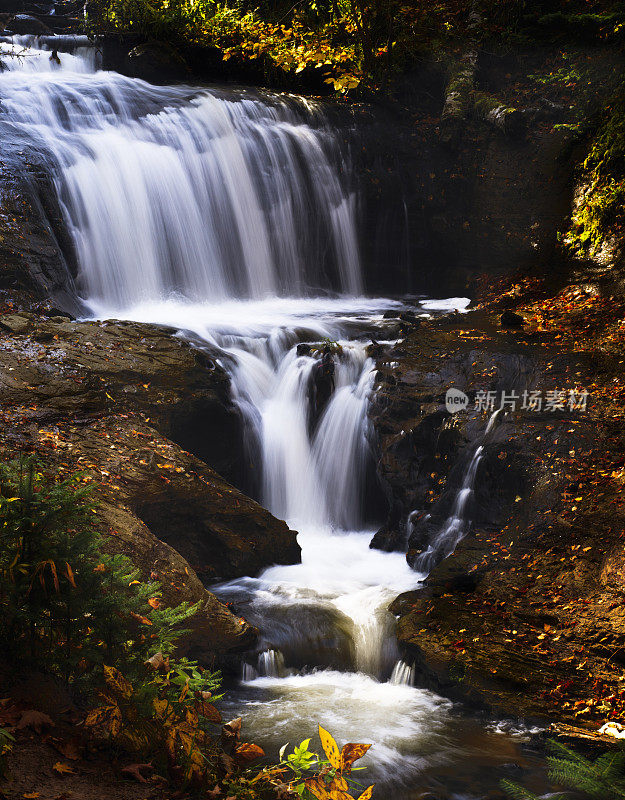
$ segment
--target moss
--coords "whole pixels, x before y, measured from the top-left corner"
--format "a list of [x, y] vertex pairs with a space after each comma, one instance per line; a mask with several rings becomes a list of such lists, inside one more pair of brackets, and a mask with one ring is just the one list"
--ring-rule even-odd
[[575, 252], [585, 252], [593, 256], [599, 251], [608, 238], [614, 235], [621, 226], [625, 225], [625, 87], [621, 87], [618, 96], [608, 110], [607, 114], [592, 143], [581, 170], [581, 184], [583, 188], [578, 198], [572, 218], [572, 226], [564, 242]]

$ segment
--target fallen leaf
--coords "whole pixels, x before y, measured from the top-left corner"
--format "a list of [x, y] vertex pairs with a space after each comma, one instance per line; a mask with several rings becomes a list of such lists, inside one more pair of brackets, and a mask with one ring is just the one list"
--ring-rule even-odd
[[74, 769], [70, 766], [61, 762], [56, 762], [53, 766], [53, 771], [60, 775], [74, 774]]
[[82, 744], [79, 738], [76, 737], [68, 740], [64, 740], [48, 739], [49, 743], [60, 753], [66, 758], [73, 760], [79, 760], [81, 756]]
[[37, 733], [41, 733], [44, 728], [49, 727], [54, 727], [54, 723], [50, 717], [45, 713], [33, 710], [23, 712], [17, 726], [18, 731], [28, 727], [34, 729]]
[[142, 783], [147, 783], [148, 781], [146, 777], [141, 773], [146, 772], [150, 773], [154, 771], [153, 765], [149, 763], [135, 763], [122, 768], [121, 774]]
[[235, 749], [234, 758], [240, 763], [244, 763], [252, 761], [265, 756], [264, 750], [258, 746], [252, 743], [240, 743]]

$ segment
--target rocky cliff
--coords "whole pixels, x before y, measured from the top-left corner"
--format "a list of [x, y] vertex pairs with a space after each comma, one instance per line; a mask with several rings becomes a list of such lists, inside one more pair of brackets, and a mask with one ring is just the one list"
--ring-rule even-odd
[[208, 467], [207, 462], [227, 472], [239, 443], [238, 418], [230, 402], [227, 377], [212, 360], [162, 327], [116, 322], [77, 322], [65, 317], [46, 318], [4, 307], [0, 316], [0, 405], [3, 421], [0, 444], [3, 457], [10, 458], [24, 452], [36, 452], [51, 467], [63, 474], [79, 470], [93, 487], [98, 519], [108, 550], [126, 552], [146, 576], [157, 573], [169, 602], [202, 600], [205, 611], [194, 620], [194, 634], [189, 645], [196, 653], [205, 654], [243, 648], [254, 640], [254, 630], [217, 601], [203, 584], [242, 575], [252, 575], [272, 563], [294, 563], [301, 557], [294, 532]]

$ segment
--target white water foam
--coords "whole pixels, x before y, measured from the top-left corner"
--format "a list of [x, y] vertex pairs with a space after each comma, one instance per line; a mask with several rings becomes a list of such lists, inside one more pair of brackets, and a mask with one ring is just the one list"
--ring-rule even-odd
[[[30, 150], [39, 152], [51, 171], [80, 266], [78, 284], [95, 318], [114, 317], [169, 325], [216, 349], [232, 380], [234, 398], [247, 422], [248, 444], [260, 452], [260, 500], [299, 531], [302, 564], [272, 567], [258, 577], [243, 578], [216, 589], [222, 597], [235, 599], [262, 629], [263, 639], [256, 663], [246, 665], [239, 703], [245, 705], [246, 728], [260, 743], [306, 739], [320, 721], [341, 740], [374, 741], [377, 770], [396, 779], [418, 768], [424, 752], [438, 749], [450, 705], [432, 693], [409, 686], [404, 672], [388, 682], [397, 659], [388, 604], [400, 592], [416, 587], [422, 576], [410, 570], [402, 554], [371, 550], [363, 505], [370, 454], [367, 412], [375, 372], [364, 341], [350, 341], [351, 333], [381, 321], [382, 311], [399, 303], [361, 298], [363, 284], [357, 246], [356, 205], [348, 177], [349, 169], [336, 140], [314, 105], [241, 91], [227, 92], [189, 87], [157, 87], [113, 73], [94, 71], [94, 61], [79, 52], [61, 55], [60, 69], [46, 52], [33, 50], [27, 58], [8, 59], [10, 71], [0, 74], [1, 122], [19, 132]], [[318, 362], [314, 354], [297, 355], [297, 342], [334, 341], [335, 387], [326, 405], [312, 418], [309, 389]], [[422, 303], [428, 312], [466, 306], [466, 299]]]

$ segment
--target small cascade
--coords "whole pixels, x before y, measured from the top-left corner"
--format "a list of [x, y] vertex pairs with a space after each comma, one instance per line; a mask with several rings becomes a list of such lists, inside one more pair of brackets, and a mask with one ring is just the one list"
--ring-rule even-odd
[[[414, 685], [414, 668], [399, 660], [388, 605], [398, 594], [417, 588], [424, 575], [409, 568], [404, 554], [368, 548], [377, 520], [367, 518], [365, 497], [371, 461], [368, 410], [375, 372], [363, 333], [382, 322], [383, 311], [401, 305], [391, 300], [365, 298], [357, 241], [356, 200], [340, 141], [312, 102], [239, 90], [157, 86], [98, 69], [94, 51], [60, 52], [61, 65], [50, 59], [50, 51], [31, 42], [27, 57], [7, 60], [9, 69], [0, 74], [0, 124], [17, 132], [27, 152], [36, 151], [51, 174], [79, 265], [78, 284], [93, 317], [126, 319], [172, 326], [212, 353], [230, 374], [233, 398], [245, 422], [246, 444], [254, 469], [249, 481], [263, 505], [298, 531], [303, 561], [213, 587], [220, 598], [231, 601], [261, 631], [268, 648], [242, 667], [242, 686], [225, 697], [246, 720], [246, 734], [265, 745], [299, 741], [323, 722], [338, 739], [375, 742], [375, 769], [391, 783], [419, 771], [425, 750], [446, 724], [449, 703]], [[469, 526], [470, 497], [483, 449], [476, 448], [440, 545], [452, 548]], [[311, 387], [319, 373], [319, 347], [332, 347], [332, 389], [313, 404]], [[448, 302], [430, 301], [429, 313], [465, 305], [456, 299]]]
[[286, 672], [284, 657], [280, 650], [269, 649], [260, 653], [258, 657], [258, 675], [264, 677], [279, 678], [285, 676]]
[[252, 681], [258, 678], [258, 671], [251, 665], [243, 660], [241, 674], [241, 678], [243, 682]]
[[416, 559], [415, 565], [417, 569], [427, 573], [442, 559], [454, 552], [457, 545], [466, 535], [470, 529], [472, 522], [470, 515], [474, 491], [475, 480], [484, 452], [484, 442], [495, 424], [500, 408], [491, 415], [479, 444], [475, 448], [463, 477], [462, 482], [454, 501], [451, 512], [440, 531], [430, 543], [427, 550]]
[[415, 667], [407, 664], [404, 661], [398, 660], [394, 667], [389, 682], [394, 685], [401, 685], [410, 686], [414, 685], [414, 681]]

